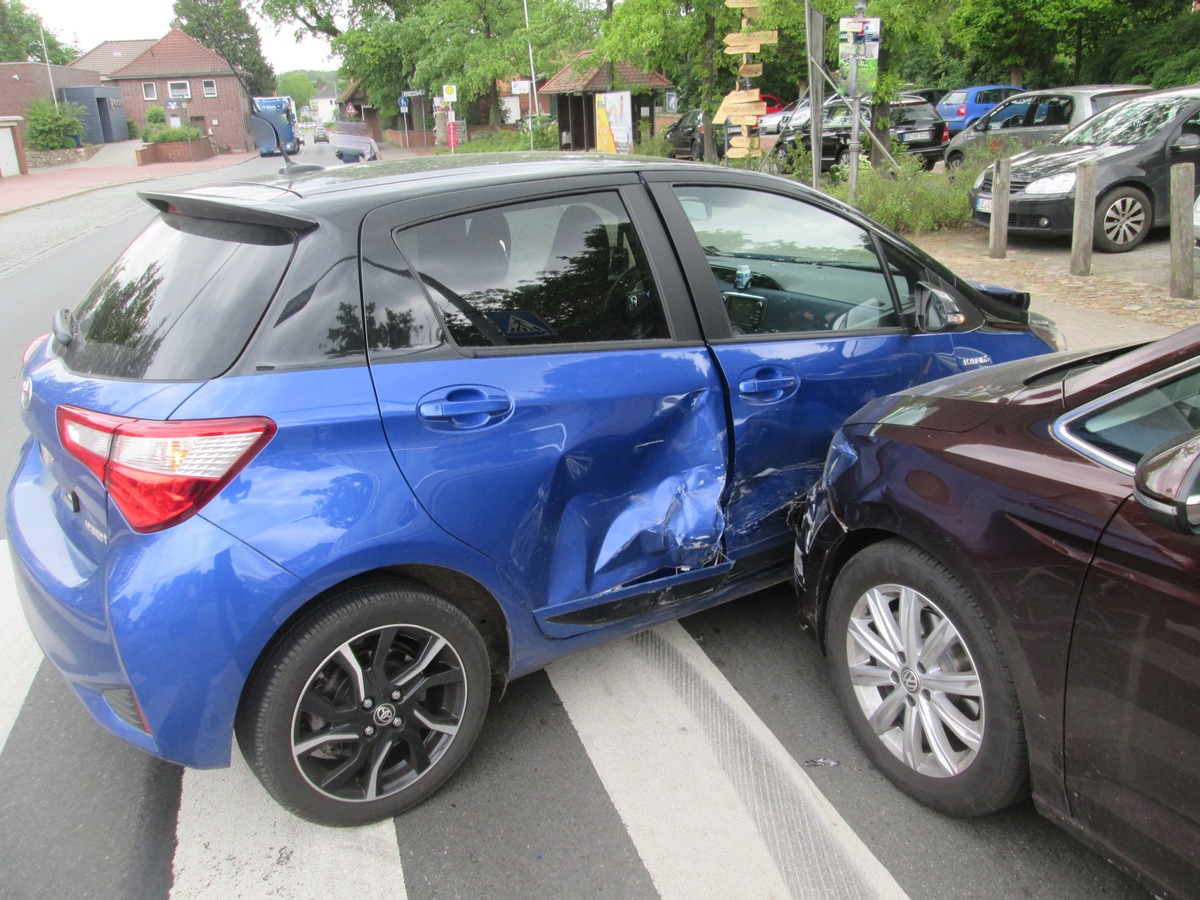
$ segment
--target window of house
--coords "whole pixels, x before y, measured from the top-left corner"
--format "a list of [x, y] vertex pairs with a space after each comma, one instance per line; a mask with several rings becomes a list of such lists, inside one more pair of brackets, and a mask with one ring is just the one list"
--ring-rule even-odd
[[217, 97], [217, 88], [216, 81], [212, 79], [205, 79], [203, 82], [203, 95], [206, 97]]
[[153, 101], [157, 100], [157, 90], [155, 82], [146, 82], [142, 84], [143, 98], [147, 101]]
[[173, 99], [190, 99], [191, 95], [190, 90], [190, 83], [187, 81], [168, 81], [169, 96]]

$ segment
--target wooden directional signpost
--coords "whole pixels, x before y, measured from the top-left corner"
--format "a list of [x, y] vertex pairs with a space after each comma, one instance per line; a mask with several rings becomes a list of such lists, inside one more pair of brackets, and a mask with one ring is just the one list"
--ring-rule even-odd
[[778, 32], [773, 30], [751, 31], [752, 22], [761, 15], [756, 0], [725, 0], [725, 6], [742, 10], [742, 30], [725, 36], [725, 53], [729, 55], [742, 54], [742, 64], [738, 71], [739, 87], [724, 98], [714, 118], [714, 124], [723, 122], [741, 127], [741, 134], [729, 138], [728, 158], [762, 157], [758, 135], [751, 135], [751, 128], [757, 126], [758, 118], [766, 112], [766, 103], [761, 100], [758, 88], [748, 88], [749, 79], [762, 76], [763, 64], [751, 62], [749, 55], [759, 53], [764, 44], [778, 43]]

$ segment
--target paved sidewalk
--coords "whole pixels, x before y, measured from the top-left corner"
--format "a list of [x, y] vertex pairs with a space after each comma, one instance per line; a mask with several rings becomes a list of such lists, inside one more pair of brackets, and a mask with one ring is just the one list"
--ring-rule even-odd
[[0, 216], [53, 201], [110, 186], [224, 168], [257, 157], [256, 152], [225, 154], [194, 162], [156, 163], [144, 166], [137, 166], [135, 151], [143, 145], [141, 141], [132, 140], [106, 145], [88, 161], [59, 166], [31, 169], [28, 175], [0, 178]]

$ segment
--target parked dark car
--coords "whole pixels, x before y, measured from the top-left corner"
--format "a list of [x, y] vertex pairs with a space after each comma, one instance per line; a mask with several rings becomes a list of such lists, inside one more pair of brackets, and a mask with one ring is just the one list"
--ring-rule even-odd
[[986, 146], [999, 140], [1029, 147], [1049, 142], [1082, 123], [1093, 115], [1120, 102], [1151, 91], [1150, 87], [1135, 85], [1087, 85], [1028, 92], [1011, 96], [973, 124], [953, 137], [945, 151], [945, 159], [948, 166], [960, 165], [971, 148]]
[[982, 85], [955, 89], [946, 93], [937, 104], [938, 112], [946, 122], [952, 136], [971, 125], [998, 104], [1009, 97], [1023, 92], [1023, 88], [1010, 85]]
[[[125, 740], [171, 762], [200, 767], [228, 765], [232, 733], [267, 789], [286, 807], [314, 821], [350, 825], [396, 815], [433, 793], [463, 760], [480, 731], [492, 691], [563, 656], [789, 579], [792, 542], [786, 509], [818, 476], [830, 437], [845, 417], [874, 395], [936, 377], [1053, 350], [1056, 328], [1027, 309], [1029, 296], [973, 286], [848, 207], [792, 182], [753, 172], [629, 157], [553, 153], [443, 156], [329, 169], [268, 182], [142, 195], [159, 214], [84, 299], [27, 350], [22, 377], [23, 422], [30, 433], [7, 498], [8, 537], [26, 616], [41, 645], [98, 721]], [[929, 284], [953, 296], [957, 315], [931, 318]]]
[[314, 128], [313, 139], [314, 144], [318, 142], [329, 142], [329, 137], [327, 131], [324, 126], [319, 125]]
[[[1094, 249], [1112, 253], [1132, 250], [1142, 242], [1152, 227], [1169, 224], [1170, 167], [1185, 162], [1195, 167], [1200, 158], [1200, 88], [1192, 87], [1144, 94], [1103, 111], [1051, 143], [1012, 157], [1008, 228], [1011, 233], [1052, 236], [1071, 235], [1073, 226], [1076, 168], [1082, 161], [1095, 161], [1097, 169], [1097, 197]], [[978, 178], [970, 194], [974, 224], [991, 225], [993, 167], [988, 167]]]
[[[703, 159], [704, 152], [703, 143], [704, 127], [701, 109], [693, 109], [684, 114], [680, 119], [669, 127], [664, 134], [670, 146], [672, 158], [685, 157], [697, 160]], [[715, 144], [718, 157], [723, 156], [724, 142], [721, 138], [721, 131], [718, 126], [715, 136]]]
[[941, 100], [949, 91], [944, 88], [904, 88], [903, 93], [909, 96], [916, 96], [936, 107]]
[[[893, 143], [902, 146], [905, 152], [920, 158], [927, 169], [941, 159], [950, 136], [945, 123], [932, 105], [916, 97], [903, 96], [889, 107], [890, 133]], [[835, 99], [825, 103], [822, 118], [822, 169], [826, 170], [835, 165], [848, 165], [850, 160], [850, 145], [853, 116], [851, 107], [845, 100]], [[784, 157], [798, 140], [807, 150], [811, 144], [811, 123], [805, 120], [795, 128], [787, 127], [776, 143], [774, 152]], [[871, 122], [871, 107], [864, 101], [860, 138], [864, 154], [869, 152], [869, 137], [864, 133]]]
[[855, 736], [872, 762], [901, 789], [927, 805], [953, 815], [982, 815], [1001, 809], [1031, 793], [1039, 811], [1142, 879], [1157, 894], [1193, 898], [1200, 881], [1200, 436], [1200, 330], [1198, 326], [1155, 343], [1026, 360], [929, 384], [871, 402], [849, 418], [833, 442], [822, 477], [799, 516], [796, 570], [803, 615], [828, 655], [834, 689]]

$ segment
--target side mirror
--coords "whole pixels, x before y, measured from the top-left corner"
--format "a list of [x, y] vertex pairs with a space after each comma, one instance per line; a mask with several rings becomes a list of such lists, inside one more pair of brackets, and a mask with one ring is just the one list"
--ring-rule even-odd
[[1183, 534], [1200, 534], [1200, 432], [1192, 432], [1171, 439], [1148, 452], [1136, 467], [1134, 477], [1134, 498], [1153, 519], [1168, 528]]
[[1200, 135], [1189, 133], [1184, 133], [1172, 144], [1171, 149], [1174, 151], [1184, 151], [1200, 149]]
[[918, 328], [924, 332], [934, 333], [941, 332], [964, 323], [966, 317], [957, 303], [948, 293], [925, 282], [918, 282], [916, 293], [916, 319]]

